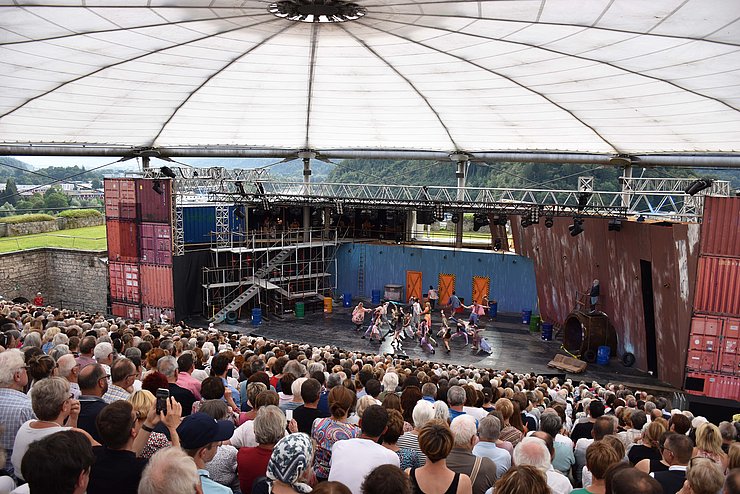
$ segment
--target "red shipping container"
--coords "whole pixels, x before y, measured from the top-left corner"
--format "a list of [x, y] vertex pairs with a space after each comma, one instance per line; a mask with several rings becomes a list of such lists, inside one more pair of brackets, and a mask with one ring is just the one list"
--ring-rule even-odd
[[140, 259], [142, 263], [161, 265], [172, 265], [171, 226], [159, 223], [141, 223], [140, 228]]
[[139, 306], [135, 305], [116, 303], [112, 303], [111, 308], [112, 314], [115, 316], [121, 317], [137, 321], [141, 321], [141, 310]]
[[729, 318], [724, 322], [724, 329], [721, 342], [720, 354], [720, 358], [718, 366], [720, 372], [737, 376], [740, 376], [740, 320]]
[[735, 351], [732, 352], [722, 353], [719, 360], [718, 369], [720, 373], [731, 375], [740, 375], [740, 362], [738, 362], [738, 357]]
[[157, 323], [161, 323], [161, 316], [164, 315], [170, 323], [175, 322], [175, 314], [174, 309], [170, 308], [164, 308], [143, 306], [141, 309], [142, 320], [146, 321], [150, 319]]
[[740, 378], [733, 376], [717, 376], [709, 375], [715, 378], [714, 382], [710, 384], [706, 396], [738, 401], [740, 398]]
[[689, 349], [693, 350], [710, 352], [714, 352], [718, 350], [719, 337], [712, 336], [698, 335], [691, 335]]
[[140, 303], [140, 297], [139, 266], [136, 264], [127, 263], [109, 262], [109, 281], [111, 297], [113, 300]]
[[138, 228], [137, 224], [131, 221], [125, 221], [108, 219], [106, 222], [106, 226], [109, 260], [120, 262], [137, 262], [139, 259], [138, 246]]
[[700, 255], [740, 257], [740, 197], [705, 197], [704, 209], [701, 228], [700, 247]]
[[107, 218], [135, 220], [137, 216], [136, 194], [135, 183], [133, 179], [104, 179], [104, 186], [105, 212]]
[[[153, 222], [171, 224], [171, 179], [136, 179], [136, 201], [139, 207], [139, 217], [142, 222]], [[159, 193], [154, 189], [155, 182], [159, 183], [158, 187]]]
[[740, 258], [704, 257], [700, 257], [698, 265], [694, 311], [701, 312], [731, 315], [735, 316], [740, 315]]
[[715, 317], [699, 315], [695, 315], [692, 317], [691, 332], [692, 335], [705, 335], [718, 336], [720, 335], [723, 322], [723, 319]]
[[172, 268], [168, 266], [160, 266], [143, 264], [140, 266], [141, 282], [141, 298], [143, 305], [158, 307], [174, 307], [173, 282], [173, 277]]
[[697, 371], [704, 371], [713, 370], [711, 366], [707, 367], [708, 362], [706, 356], [712, 354], [709, 354], [700, 350], [689, 350], [687, 356], [687, 361], [686, 366], [688, 370]]
[[690, 372], [686, 374], [684, 386], [684, 391], [690, 394], [702, 396], [713, 396], [715, 391], [715, 387], [719, 385], [719, 379], [721, 376], [713, 374], [698, 372]]

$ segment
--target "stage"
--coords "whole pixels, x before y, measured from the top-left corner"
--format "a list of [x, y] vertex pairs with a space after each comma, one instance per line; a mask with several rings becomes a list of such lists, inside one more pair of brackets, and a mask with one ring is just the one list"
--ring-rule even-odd
[[[451, 354], [445, 353], [441, 338], [436, 338], [439, 344], [434, 354], [423, 351], [416, 341], [406, 339], [403, 343], [404, 354], [413, 359], [419, 358], [435, 362], [474, 366], [499, 370], [509, 369], [514, 372], [533, 372], [539, 374], [565, 374], [565, 372], [547, 366], [548, 362], [559, 352], [561, 341], [543, 341], [538, 333], [530, 333], [529, 326], [522, 324], [520, 314], [499, 314], [495, 320], [483, 319], [485, 327], [483, 335], [492, 347], [491, 355], [473, 352], [463, 337], [453, 337], [450, 343]], [[355, 325], [351, 321], [351, 308], [334, 307], [331, 314], [306, 312], [305, 318], [299, 319], [291, 314], [286, 314], [283, 320], [273, 317], [256, 327], [241, 319], [236, 325], [218, 324], [218, 329], [250, 335], [258, 335], [272, 339], [280, 339], [319, 346], [334, 345], [345, 350], [382, 354], [397, 354], [391, 346], [389, 337], [382, 343], [360, 339], [371, 319], [368, 314], [361, 332], [354, 332]], [[679, 390], [640, 370], [623, 366], [619, 358], [612, 358], [608, 366], [589, 364], [585, 372], [580, 374], [566, 374], [575, 382], [596, 380], [602, 385], [608, 382], [622, 383], [633, 389], [643, 389], [651, 392], [672, 393]], [[435, 336], [440, 326], [439, 316], [434, 315], [433, 328]]]

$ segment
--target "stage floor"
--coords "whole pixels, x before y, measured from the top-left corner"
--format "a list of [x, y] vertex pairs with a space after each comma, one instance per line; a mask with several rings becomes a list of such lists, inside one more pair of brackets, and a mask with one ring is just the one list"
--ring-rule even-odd
[[[514, 372], [532, 372], [540, 374], [566, 374], [546, 365], [560, 350], [561, 341], [542, 341], [539, 333], [531, 334], [528, 325], [522, 324], [519, 314], [499, 314], [495, 320], [484, 319], [485, 329], [483, 335], [492, 347], [492, 354], [476, 353], [467, 346], [463, 337], [453, 338], [450, 343], [451, 353], [446, 355], [440, 338], [436, 338], [440, 345], [434, 354], [427, 353], [414, 341], [404, 340], [403, 349], [407, 356], [431, 361], [475, 366], [500, 370], [509, 369]], [[219, 329], [283, 340], [320, 346], [334, 345], [345, 350], [384, 354], [395, 354], [388, 337], [384, 343], [361, 339], [362, 333], [353, 331], [355, 327], [351, 320], [351, 308], [334, 307], [332, 313], [326, 314], [322, 312], [306, 313], [305, 318], [299, 319], [288, 313], [284, 319], [272, 318], [256, 327], [240, 320], [236, 325], [218, 324]], [[574, 382], [595, 380], [603, 385], [607, 382], [622, 383], [633, 389], [642, 389], [667, 393], [679, 390], [640, 370], [623, 366], [619, 359], [613, 357], [608, 366], [589, 364], [585, 372], [580, 374], [567, 374]], [[433, 325], [435, 336], [440, 326], [439, 317], [435, 315]], [[370, 320], [368, 314], [363, 332]]]

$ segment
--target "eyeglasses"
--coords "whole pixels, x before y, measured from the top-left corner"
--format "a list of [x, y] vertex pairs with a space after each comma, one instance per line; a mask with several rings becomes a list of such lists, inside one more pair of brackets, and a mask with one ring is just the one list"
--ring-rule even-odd
[[659, 446], [660, 451], [663, 452], [665, 451], [669, 452], [675, 456], [674, 452], [671, 450], [663, 446]]

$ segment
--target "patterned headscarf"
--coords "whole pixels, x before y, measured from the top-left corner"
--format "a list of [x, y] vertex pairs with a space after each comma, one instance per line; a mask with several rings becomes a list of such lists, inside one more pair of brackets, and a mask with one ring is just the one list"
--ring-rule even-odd
[[291, 485], [293, 489], [301, 493], [309, 493], [313, 489], [308, 485], [298, 481], [302, 474], [309, 468], [313, 453], [313, 447], [310, 437], [304, 433], [295, 433], [282, 438], [275, 446], [268, 464], [266, 475], [270, 480], [283, 482]]

